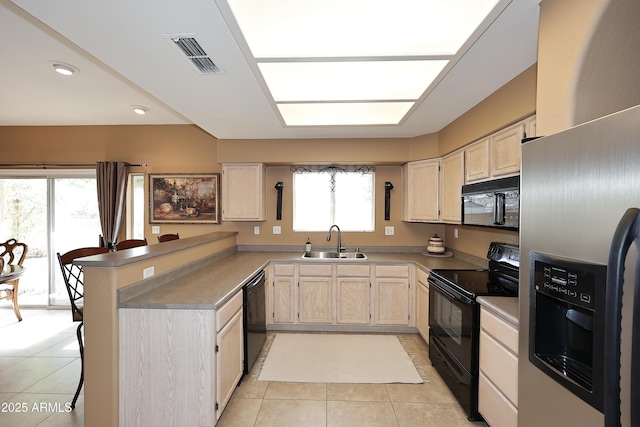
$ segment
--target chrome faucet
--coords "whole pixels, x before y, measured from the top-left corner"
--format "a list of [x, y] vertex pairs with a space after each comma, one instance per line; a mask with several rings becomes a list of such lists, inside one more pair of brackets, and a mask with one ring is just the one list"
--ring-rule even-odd
[[345, 249], [346, 248], [342, 247], [341, 240], [341, 233], [340, 228], [336, 225], [335, 224], [330, 227], [327, 238], [327, 242], [331, 240], [331, 233], [334, 228], [336, 228], [338, 232], [337, 252], [340, 253], [344, 251]]

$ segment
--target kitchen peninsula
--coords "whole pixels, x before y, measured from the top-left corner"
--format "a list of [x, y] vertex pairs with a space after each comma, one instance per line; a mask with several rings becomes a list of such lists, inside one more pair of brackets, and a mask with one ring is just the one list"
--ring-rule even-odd
[[[228, 303], [234, 304], [245, 282], [256, 272], [273, 264], [324, 265], [331, 261], [301, 260], [302, 248], [297, 252], [285, 252], [267, 248], [255, 248], [271, 250], [238, 250], [235, 232], [217, 232], [119, 252], [89, 257], [77, 262], [84, 267], [86, 284], [85, 299], [85, 424], [117, 426], [122, 421], [121, 392], [121, 353], [135, 350], [123, 347], [122, 312], [132, 313], [139, 310], [154, 311], [169, 310], [173, 313], [194, 314], [196, 318], [203, 318], [202, 313], [209, 312], [213, 316], [205, 316], [213, 323], [218, 310]], [[362, 261], [337, 261], [342, 263], [377, 265], [396, 265], [401, 263], [410, 266], [409, 283], [415, 283], [415, 269], [428, 272], [431, 268], [477, 268], [483, 262], [471, 257], [437, 258], [425, 257], [420, 252], [398, 253], [380, 252], [373, 249], [367, 252], [369, 259]], [[198, 346], [211, 345], [211, 342], [196, 341], [194, 334], [192, 344]], [[145, 326], [150, 330], [167, 327], [150, 323]], [[205, 399], [212, 394], [208, 391], [197, 397]], [[158, 407], [166, 411], [167, 404]], [[410, 300], [415, 307], [415, 298]]]

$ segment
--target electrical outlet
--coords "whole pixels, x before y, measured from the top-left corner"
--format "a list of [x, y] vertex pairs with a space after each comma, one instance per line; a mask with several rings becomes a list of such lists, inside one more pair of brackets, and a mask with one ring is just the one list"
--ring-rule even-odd
[[281, 234], [281, 226], [273, 226], [273, 234]]
[[394, 226], [385, 226], [385, 235], [394, 235]]
[[454, 238], [458, 238], [459, 236], [459, 232], [457, 228], [454, 228]]
[[154, 276], [154, 266], [153, 266], [143, 269], [143, 278], [148, 278]]
[[151, 227], [152, 229], [152, 234], [160, 234], [160, 226], [153, 226]]
[[255, 235], [259, 235], [260, 233], [260, 227], [258, 226], [254, 226], [253, 230], [254, 234]]

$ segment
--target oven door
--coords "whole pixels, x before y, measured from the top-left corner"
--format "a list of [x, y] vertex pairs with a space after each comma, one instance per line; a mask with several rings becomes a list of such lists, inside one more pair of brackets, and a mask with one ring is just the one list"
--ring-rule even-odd
[[445, 288], [430, 281], [429, 318], [430, 334], [437, 337], [439, 341], [454, 358], [472, 375], [476, 374], [478, 368], [474, 362], [474, 345], [477, 345], [478, 333], [475, 329], [479, 329], [479, 316], [476, 304], [473, 300], [457, 292], [453, 289]]

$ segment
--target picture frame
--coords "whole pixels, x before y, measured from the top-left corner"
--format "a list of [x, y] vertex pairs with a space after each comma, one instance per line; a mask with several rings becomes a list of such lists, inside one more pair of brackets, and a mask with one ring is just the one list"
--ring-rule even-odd
[[216, 224], [220, 224], [220, 173], [210, 173], [208, 174], [149, 174], [149, 217], [150, 223]]

